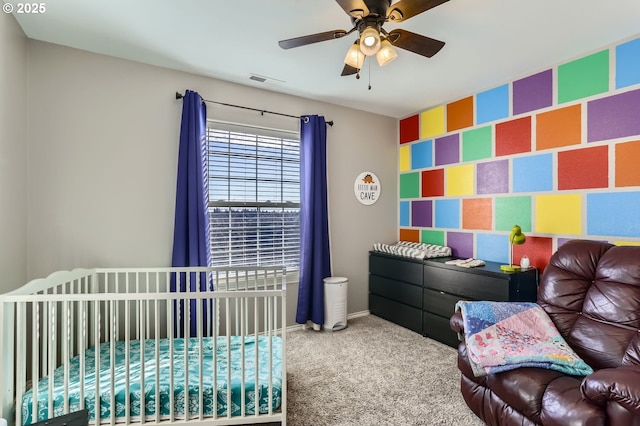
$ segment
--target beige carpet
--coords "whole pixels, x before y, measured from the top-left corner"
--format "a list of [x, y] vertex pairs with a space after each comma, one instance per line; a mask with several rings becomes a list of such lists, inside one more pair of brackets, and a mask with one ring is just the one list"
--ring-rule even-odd
[[450, 425], [479, 426], [484, 424], [467, 408], [459, 391], [459, 373], [456, 366], [456, 350], [375, 316], [370, 315], [349, 320], [347, 329], [334, 332], [318, 332], [300, 329], [287, 333], [288, 391], [287, 424], [292, 426], [387, 425]]

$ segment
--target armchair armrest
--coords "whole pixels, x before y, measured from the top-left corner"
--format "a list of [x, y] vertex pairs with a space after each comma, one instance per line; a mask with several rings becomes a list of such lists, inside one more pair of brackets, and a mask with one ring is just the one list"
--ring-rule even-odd
[[462, 316], [460, 312], [455, 312], [450, 318], [450, 326], [452, 330], [458, 334], [458, 336], [464, 336], [464, 328]]
[[601, 369], [591, 374], [584, 379], [581, 385], [581, 389], [584, 396], [592, 402], [601, 406], [605, 406], [609, 402], [616, 402], [628, 410], [636, 416], [640, 416], [640, 365], [627, 365], [614, 368]]

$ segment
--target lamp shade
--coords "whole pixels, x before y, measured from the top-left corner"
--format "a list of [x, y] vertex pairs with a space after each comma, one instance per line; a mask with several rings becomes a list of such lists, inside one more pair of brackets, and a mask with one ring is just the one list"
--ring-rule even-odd
[[396, 50], [393, 46], [389, 41], [385, 39], [381, 43], [381, 47], [376, 56], [378, 62], [380, 66], [384, 66], [394, 60], [398, 55]]
[[512, 227], [512, 231], [509, 236], [509, 241], [514, 245], [518, 245], [523, 244], [526, 240], [526, 236], [522, 233], [521, 228], [520, 226], [516, 225]]
[[368, 27], [362, 31], [360, 39], [360, 49], [365, 55], [370, 56], [375, 55], [380, 49], [381, 45], [381, 41], [379, 32], [376, 28], [372, 27]]
[[347, 53], [345, 58], [344, 63], [350, 66], [359, 70], [361, 69], [365, 59], [365, 55], [361, 51], [358, 45], [357, 41], [353, 44], [352, 44]]

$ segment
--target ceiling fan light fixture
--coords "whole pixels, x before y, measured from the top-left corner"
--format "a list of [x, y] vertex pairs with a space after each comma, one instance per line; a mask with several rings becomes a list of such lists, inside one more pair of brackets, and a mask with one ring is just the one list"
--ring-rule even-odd
[[357, 69], [361, 69], [365, 59], [365, 56], [360, 49], [357, 40], [349, 49], [345, 57], [344, 63], [352, 67]]
[[377, 58], [378, 63], [381, 67], [386, 65], [396, 59], [398, 55], [397, 51], [389, 41], [385, 39], [381, 43], [380, 49], [376, 55], [376, 60]]
[[360, 50], [367, 56], [371, 56], [376, 54], [380, 50], [381, 44], [381, 40], [379, 31], [374, 27], [368, 27], [362, 31], [360, 39]]

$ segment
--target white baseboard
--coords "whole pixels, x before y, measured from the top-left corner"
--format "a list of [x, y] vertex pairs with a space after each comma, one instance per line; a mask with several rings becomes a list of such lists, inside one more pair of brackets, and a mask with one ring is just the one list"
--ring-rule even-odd
[[[370, 311], [368, 310], [364, 310], [366, 311], [362, 311], [348, 314], [347, 316], [347, 320], [362, 317], [369, 315], [370, 315]], [[295, 331], [300, 329], [306, 325], [297, 324], [292, 326], [288, 326], [286, 329], [287, 332], [291, 331]]]

